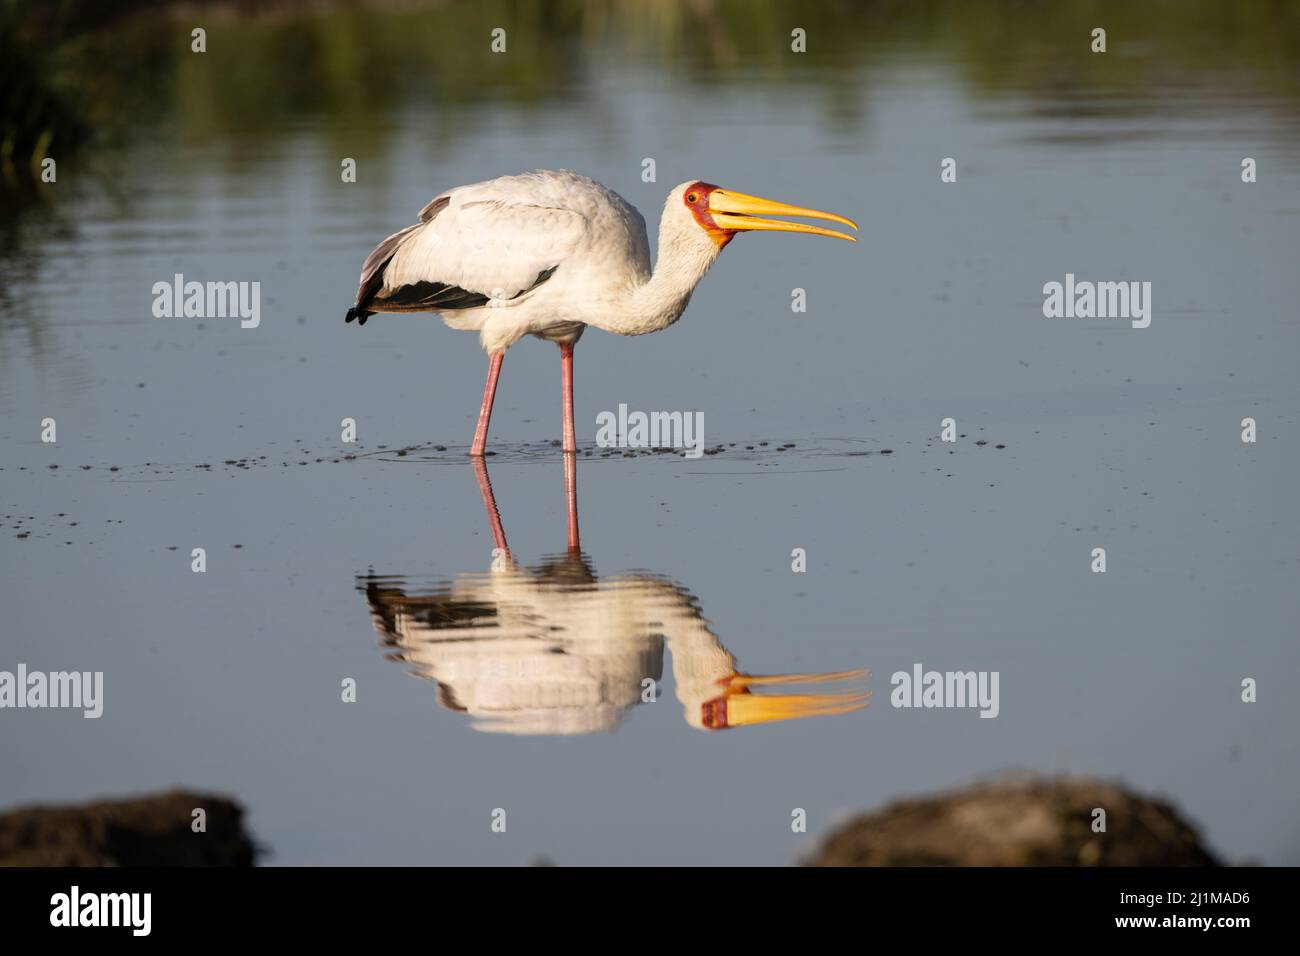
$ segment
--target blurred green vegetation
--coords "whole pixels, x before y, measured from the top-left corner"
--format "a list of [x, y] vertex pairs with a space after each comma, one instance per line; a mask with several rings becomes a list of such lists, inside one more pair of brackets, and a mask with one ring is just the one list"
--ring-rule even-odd
[[[352, 156], [360, 139], [374, 156], [397, 129], [397, 113], [419, 107], [449, 142], [505, 105], [524, 118], [549, 108], [581, 109], [597, 100], [589, 84], [622, 70], [645, 70], [698, 96], [727, 86], [804, 97], [812, 114], [848, 127], [859, 125], [873, 69], [894, 60], [932, 62], [953, 71], [973, 96], [1022, 96], [1036, 109], [1067, 116], [1196, 110], [1204, 99], [1265, 97], [1289, 126], [1300, 117], [1300, 4], [1291, 0], [780, 0], [491, 0], [415, 3], [410, 0], [189, 0], [0, 0], [0, 56], [4, 71], [2, 164], [13, 178], [46, 154], [68, 155], [93, 131], [106, 144], [165, 127], [174, 139], [201, 141], [294, 128], [306, 122]], [[493, 27], [508, 30], [508, 55], [492, 55], [487, 47]], [[1097, 25], [1108, 29], [1108, 55], [1090, 53], [1090, 32]], [[207, 31], [207, 53], [190, 52], [190, 30], [198, 25]], [[790, 52], [792, 28], [807, 30], [808, 54]]]
[[[384, 116], [417, 102], [460, 119], [482, 104], [582, 103], [593, 60], [657, 70], [671, 81], [705, 88], [730, 83], [799, 85], [835, 101], [836, 90], [860, 81], [873, 64], [898, 57], [928, 57], [954, 67], [973, 92], [1019, 92], [1031, 96], [1107, 94], [1148, 100], [1167, 87], [1212, 87], [1227, 74], [1235, 88], [1260, 89], [1300, 104], [1300, 5], [1291, 0], [935, 0], [480, 0], [464, 3], [294, 0], [167, 4], [157, 0], [0, 0], [5, 50], [15, 52], [19, 83], [5, 83], [5, 127], [22, 126], [22, 143], [32, 144], [44, 128], [63, 136], [69, 111], [49, 76], [79, 80], [81, 116], [96, 130], [176, 117], [184, 134], [203, 138], [282, 125], [310, 115], [341, 131], [377, 130]], [[46, 12], [30, 25], [48, 35], [23, 37], [13, 18], [38, 7]], [[1109, 55], [1091, 55], [1088, 36], [1096, 25], [1108, 29]], [[201, 58], [190, 53], [190, 28], [207, 29], [208, 52]], [[508, 29], [508, 54], [489, 54], [490, 30]], [[790, 53], [790, 29], [807, 30], [808, 55]]]
[[81, 116], [82, 103], [75, 93], [75, 79], [56, 70], [56, 62], [45, 43], [48, 29], [38, 29], [29, 16], [30, 3], [20, 0], [0, 0], [0, 178], [12, 183], [39, 177], [40, 161], [55, 150], [74, 147], [85, 140], [89, 131]]

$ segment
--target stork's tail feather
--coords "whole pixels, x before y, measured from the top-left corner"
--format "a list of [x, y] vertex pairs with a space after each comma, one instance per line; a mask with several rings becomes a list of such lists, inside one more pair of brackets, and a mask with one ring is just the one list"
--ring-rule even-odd
[[357, 307], [353, 307], [348, 310], [345, 316], [345, 323], [349, 323], [355, 319], [357, 320], [359, 325], [364, 325], [369, 317], [373, 313]]

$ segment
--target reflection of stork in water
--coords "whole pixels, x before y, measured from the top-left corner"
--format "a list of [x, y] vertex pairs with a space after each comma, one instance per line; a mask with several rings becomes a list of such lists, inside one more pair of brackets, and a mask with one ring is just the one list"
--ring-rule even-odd
[[491, 572], [464, 574], [443, 585], [423, 590], [411, 588], [402, 578], [360, 577], [381, 642], [418, 675], [439, 682], [439, 703], [475, 717], [475, 729], [516, 734], [579, 734], [615, 728], [625, 710], [656, 697], [665, 642], [671, 655], [676, 693], [691, 727], [710, 730], [804, 717], [845, 713], [865, 707], [870, 693], [768, 693], [765, 687], [862, 678], [867, 670], [802, 675], [754, 676], [738, 672], [734, 658], [710, 631], [694, 596], [664, 577], [643, 572], [599, 579], [579, 546], [576, 500], [576, 462], [573, 453], [564, 454], [569, 530], [567, 551], [531, 568], [520, 567], [510, 554], [484, 461], [475, 458], [474, 466], [496, 547]]

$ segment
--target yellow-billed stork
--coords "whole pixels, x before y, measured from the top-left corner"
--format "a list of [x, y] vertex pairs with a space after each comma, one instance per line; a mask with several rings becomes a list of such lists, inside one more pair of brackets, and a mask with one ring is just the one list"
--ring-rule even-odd
[[374, 313], [436, 312], [452, 328], [478, 331], [490, 365], [471, 455], [483, 456], [495, 392], [505, 350], [527, 334], [558, 343], [562, 355], [563, 450], [574, 452], [573, 347], [587, 325], [625, 336], [662, 330], [680, 318], [695, 287], [733, 236], [742, 231], [784, 231], [854, 240], [851, 235], [811, 225], [762, 217], [792, 216], [832, 221], [856, 229], [856, 224], [843, 216], [760, 198], [693, 180], [671, 190], [661, 219], [657, 262], [652, 272], [645, 220], [631, 204], [600, 183], [570, 171], [538, 171], [457, 187], [434, 198], [420, 213], [420, 222], [387, 237], [365, 260], [355, 303], [345, 316], [362, 324]]

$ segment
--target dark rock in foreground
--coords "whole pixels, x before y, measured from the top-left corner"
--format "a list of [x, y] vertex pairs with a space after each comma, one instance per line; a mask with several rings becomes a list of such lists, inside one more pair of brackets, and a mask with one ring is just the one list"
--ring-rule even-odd
[[[242, 826], [243, 808], [229, 798], [175, 790], [164, 794], [74, 806], [40, 806], [21, 808], [0, 814], [0, 865], [15, 866], [251, 866], [255, 861], [256, 847]], [[201, 808], [206, 812], [206, 832], [192, 832], [193, 810]]]
[[[1172, 805], [1142, 797], [1113, 784], [1085, 778], [1003, 778], [933, 797], [898, 801], [875, 813], [859, 816], [830, 833], [807, 865], [829, 866], [1216, 866], [1220, 864], [1202, 845], [1194, 828], [1178, 816]], [[1094, 808], [1106, 810], [1106, 833], [1093, 832]]]

